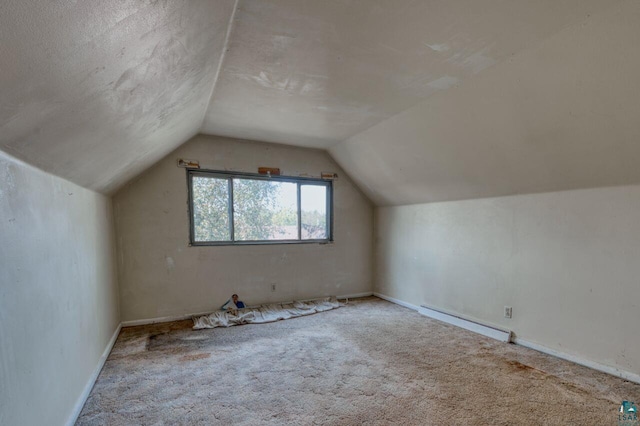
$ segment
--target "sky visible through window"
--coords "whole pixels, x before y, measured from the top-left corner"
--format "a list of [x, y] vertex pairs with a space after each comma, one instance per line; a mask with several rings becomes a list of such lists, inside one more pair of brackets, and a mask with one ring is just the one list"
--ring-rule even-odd
[[[317, 211], [320, 213], [326, 213], [326, 187], [317, 185], [304, 185], [303, 183], [302, 188], [303, 195], [302, 206], [303, 210], [312, 211]], [[293, 209], [297, 209], [297, 190], [295, 185], [280, 185], [277, 196], [277, 205], [282, 206], [292, 206]]]

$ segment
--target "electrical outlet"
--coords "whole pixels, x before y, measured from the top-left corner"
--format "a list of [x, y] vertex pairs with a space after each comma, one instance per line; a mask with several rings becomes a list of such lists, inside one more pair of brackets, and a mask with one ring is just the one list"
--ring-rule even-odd
[[276, 285], [277, 284], [273, 283], [271, 285], [271, 291], [274, 292], [276, 291]]
[[504, 306], [504, 317], [507, 318], [512, 318], [512, 307], [510, 306]]

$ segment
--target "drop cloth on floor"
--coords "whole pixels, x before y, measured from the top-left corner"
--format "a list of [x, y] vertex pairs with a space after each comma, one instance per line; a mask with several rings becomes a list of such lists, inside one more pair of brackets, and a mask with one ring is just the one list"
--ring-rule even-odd
[[308, 315], [338, 308], [344, 305], [338, 301], [335, 297], [328, 297], [309, 301], [280, 304], [267, 304], [249, 308], [239, 309], [236, 314], [226, 311], [219, 311], [206, 315], [192, 318], [194, 323], [193, 330], [221, 327], [228, 327], [236, 325], [254, 323], [266, 323]]

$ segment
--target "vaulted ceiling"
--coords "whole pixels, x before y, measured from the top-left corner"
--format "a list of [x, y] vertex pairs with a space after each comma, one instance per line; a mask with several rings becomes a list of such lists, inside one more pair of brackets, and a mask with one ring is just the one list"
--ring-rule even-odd
[[523, 1], [501, 0], [428, 0], [418, 1], [396, 0], [377, 1], [371, 0], [347, 1], [288, 0], [240, 1], [222, 71], [203, 124], [203, 132], [289, 144], [328, 148], [402, 111], [439, 92], [448, 90], [572, 24], [580, 21], [606, 5], [606, 1], [565, 0]]
[[94, 190], [110, 193], [198, 132], [327, 149], [377, 204], [402, 204], [640, 182], [640, 173], [634, 170], [640, 156], [636, 72], [638, 68], [639, 8], [634, 0], [421, 0], [266, 0], [64, 1], [6, 0], [0, 7], [0, 149], [40, 168]]

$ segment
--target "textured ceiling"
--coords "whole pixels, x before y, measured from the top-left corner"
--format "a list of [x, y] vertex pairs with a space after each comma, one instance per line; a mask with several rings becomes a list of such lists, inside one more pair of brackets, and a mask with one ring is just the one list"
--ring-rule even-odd
[[639, 38], [637, 7], [634, 0], [263, 0], [67, 1], [7, 0], [0, 4], [0, 149], [45, 170], [92, 189], [111, 193], [198, 132], [327, 149], [378, 204], [400, 204], [553, 190], [640, 181], [623, 158], [636, 159], [636, 98], [637, 42]]
[[0, 56], [2, 63], [0, 70], [0, 148], [40, 168], [89, 188], [105, 192], [113, 190], [198, 132], [210, 97], [234, 5], [234, 0], [137, 1], [103, 0], [69, 1], [5, 0], [0, 6]]
[[551, 37], [536, 47], [523, 52], [451, 90], [433, 96], [417, 105], [366, 130], [331, 148], [331, 153], [377, 205], [396, 205], [634, 184], [640, 183], [640, 80], [637, 73], [640, 68], [640, 2], [629, 0], [616, 3], [611, 9], [595, 15]]
[[568, 26], [581, 21], [610, 2], [601, 0], [454, 0], [377, 0], [240, 0], [225, 62], [202, 128], [204, 133], [322, 148], [327, 148], [437, 93], [451, 88]]

